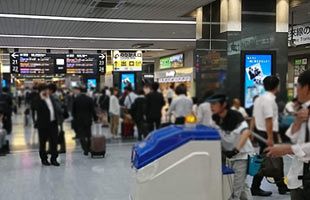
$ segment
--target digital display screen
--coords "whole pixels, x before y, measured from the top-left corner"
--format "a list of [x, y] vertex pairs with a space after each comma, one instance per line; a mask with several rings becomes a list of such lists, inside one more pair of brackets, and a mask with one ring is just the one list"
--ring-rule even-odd
[[97, 72], [97, 60], [95, 56], [84, 54], [68, 54], [66, 60], [66, 66], [67, 74], [96, 74]]
[[2, 88], [6, 88], [7, 86], [7, 81], [3, 79], [2, 82]]
[[250, 108], [253, 104], [253, 99], [255, 96], [263, 94], [265, 92], [263, 84], [263, 81], [265, 77], [272, 75], [273, 61], [273, 55], [271, 54], [249, 54], [245, 53], [244, 56], [244, 80], [244, 96], [245, 108]]
[[178, 68], [185, 66], [183, 65], [184, 61], [184, 55], [182, 54], [176, 54], [178, 55], [174, 55], [169, 57], [165, 57], [160, 59], [160, 69], [163, 69]]
[[124, 92], [124, 88], [129, 85], [131, 85], [134, 90], [135, 88], [135, 74], [133, 73], [128, 73], [124, 74], [121, 74], [121, 89], [122, 93]]
[[95, 79], [88, 79], [87, 82], [87, 89], [96, 88], [97, 86], [97, 80]]

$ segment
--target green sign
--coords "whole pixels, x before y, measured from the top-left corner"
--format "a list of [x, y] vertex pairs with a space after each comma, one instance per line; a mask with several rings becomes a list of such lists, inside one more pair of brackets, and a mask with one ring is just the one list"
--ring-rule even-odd
[[160, 61], [160, 69], [167, 69], [171, 68], [171, 66], [170, 57], [165, 57], [167, 58], [161, 58]]
[[295, 65], [301, 65], [302, 63], [302, 59], [295, 59]]
[[171, 56], [167, 57], [164, 57], [160, 59], [160, 69], [164, 69], [177, 68], [183, 67], [184, 57], [183, 59], [183, 54], [179, 54]]

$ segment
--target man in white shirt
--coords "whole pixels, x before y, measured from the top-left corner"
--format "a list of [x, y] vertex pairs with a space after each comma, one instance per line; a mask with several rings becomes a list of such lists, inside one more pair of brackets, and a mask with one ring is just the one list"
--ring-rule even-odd
[[[197, 113], [197, 119], [199, 124], [202, 124], [206, 126], [211, 126], [213, 124], [212, 121], [212, 117], [211, 104], [208, 102], [204, 102], [198, 106]], [[211, 91], [207, 91], [204, 97], [206, 99], [213, 95], [213, 92]]]
[[283, 112], [284, 115], [295, 115], [295, 114], [297, 111], [298, 106], [299, 106], [298, 100], [299, 99], [295, 98], [294, 99], [286, 104]]
[[129, 110], [131, 107], [131, 106], [137, 97], [137, 95], [133, 92], [133, 88], [130, 86], [128, 86], [124, 89], [127, 90], [128, 94], [125, 99], [125, 100], [124, 104], [127, 109]]
[[241, 103], [239, 99], [235, 98], [233, 101], [233, 106], [231, 108], [232, 110], [236, 110], [236, 111], [240, 112], [245, 119], [248, 118], [248, 115], [246, 111], [241, 105]]
[[113, 91], [113, 93], [110, 98], [109, 103], [110, 104], [109, 108], [109, 112], [111, 120], [110, 128], [111, 130], [112, 136], [113, 138], [117, 137], [119, 124], [120, 114], [120, 107], [119, 103], [118, 94], [119, 90], [116, 88], [114, 88]]
[[310, 110], [310, 70], [308, 70], [301, 74], [298, 79], [297, 94], [298, 92], [298, 101], [302, 103], [302, 107], [296, 114], [296, 118], [294, 122], [288, 130], [286, 134], [291, 138], [293, 145], [280, 145], [272, 147], [267, 148], [268, 156], [282, 156], [288, 154], [294, 155], [292, 161], [291, 167], [288, 174], [288, 188], [291, 189], [291, 200], [304, 200], [309, 199], [310, 193], [310, 172], [309, 174], [310, 148], [309, 136], [310, 122], [309, 118]]
[[[276, 103], [276, 94], [278, 93], [280, 80], [275, 76], [267, 76], [263, 81], [264, 87], [266, 91], [263, 95], [257, 98], [254, 103], [253, 116], [253, 120], [252, 124], [255, 124], [255, 130], [259, 135], [267, 140], [267, 144], [258, 141], [260, 148], [261, 155], [266, 148], [266, 147], [270, 147], [274, 145], [274, 142], [277, 142], [277, 134], [279, 130], [278, 117], [278, 107]], [[264, 177], [259, 174], [254, 176], [251, 188], [252, 194], [254, 196], [269, 196], [273, 193], [265, 191], [260, 188], [261, 182]], [[273, 177], [277, 183], [279, 194], [285, 194], [288, 190], [284, 182], [284, 174], [282, 171], [283, 175], [282, 177]]]
[[168, 87], [167, 96], [168, 104], [170, 105], [174, 96], [175, 92], [174, 94], [174, 86], [172, 85], [170, 85], [169, 89]]

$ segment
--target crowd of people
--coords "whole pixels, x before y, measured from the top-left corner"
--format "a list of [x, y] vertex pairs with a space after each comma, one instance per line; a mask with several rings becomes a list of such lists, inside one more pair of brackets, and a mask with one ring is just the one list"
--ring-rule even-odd
[[[263, 81], [265, 91], [263, 95], [255, 97], [253, 106], [249, 111], [243, 108], [239, 99], [230, 100], [225, 94], [212, 91], [207, 91], [202, 101], [197, 106], [195, 100], [189, 97], [186, 84], [170, 85], [165, 98], [158, 83], [146, 84], [141, 88], [134, 90], [130, 84], [125, 87], [123, 93], [117, 88], [105, 88], [99, 93], [93, 89], [89, 90], [82, 86], [73, 88], [72, 91], [62, 91], [54, 84], [43, 84], [33, 87], [33, 91], [28, 91], [24, 97], [26, 106], [25, 113], [25, 126], [29, 125], [28, 118], [32, 118], [34, 125], [38, 130], [40, 148], [39, 146], [40, 157], [43, 165], [60, 165], [57, 161], [58, 154], [66, 152], [66, 144], [63, 127], [64, 120], [72, 116], [72, 128], [76, 134], [76, 139], [80, 140], [84, 155], [89, 155], [92, 132], [91, 125], [95, 122], [100, 123], [102, 127], [109, 127], [113, 139], [134, 137], [134, 126], [137, 126], [138, 140], [146, 138], [151, 131], [173, 123], [179, 125], [185, 124], [187, 115], [197, 115], [197, 123], [216, 128], [220, 133], [222, 140], [223, 159], [234, 169], [233, 193], [230, 199], [252, 199], [252, 196], [271, 196], [272, 192], [262, 190], [260, 186], [265, 175], [259, 173], [254, 177], [250, 188], [246, 183], [248, 164], [248, 157], [255, 154], [254, 144], [258, 144], [260, 155], [281, 156], [288, 154], [294, 154], [291, 169], [288, 175], [288, 184], [284, 184], [283, 160], [281, 173], [273, 177], [278, 188], [279, 194], [285, 194], [290, 191], [293, 199], [306, 199], [309, 192], [310, 165], [304, 162], [309, 160], [309, 126], [310, 76], [309, 70], [300, 75], [297, 88], [298, 96], [284, 106], [283, 112], [279, 108], [276, 99], [280, 83], [279, 78], [275, 76], [268, 76]], [[9, 153], [9, 143], [6, 137], [12, 133], [12, 115], [14, 111], [13, 100], [5, 87], [0, 96], [0, 156]], [[284, 132], [289, 141], [284, 141], [281, 131], [281, 123], [291, 118], [290, 124], [286, 125]], [[256, 133], [267, 141], [253, 139], [252, 132]], [[19, 94], [16, 101], [22, 101], [23, 97]], [[278, 145], [282, 141], [291, 144]], [[52, 154], [49, 162], [48, 153]], [[45, 148], [48, 141], [49, 149]], [[21, 103], [17, 103], [18, 107], [21, 107]]]

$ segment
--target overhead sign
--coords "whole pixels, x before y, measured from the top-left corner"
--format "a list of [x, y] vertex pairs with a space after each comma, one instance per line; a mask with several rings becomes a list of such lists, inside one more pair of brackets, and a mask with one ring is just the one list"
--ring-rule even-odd
[[16, 74], [61, 74], [65, 73], [65, 56], [60, 54], [56, 54], [34, 53], [15, 53], [15, 52], [10, 54], [11, 73]]
[[113, 57], [114, 71], [142, 71], [143, 58], [142, 57], [142, 51], [127, 52], [123, 51], [113, 51]]
[[66, 55], [66, 62], [67, 74], [78, 74], [82, 75], [84, 74], [93, 75], [99, 73], [99, 74], [103, 74], [105, 73], [106, 65], [106, 55], [104, 54], [96, 55], [98, 54], [92, 54], [94, 55], [88, 54], [70, 54]]
[[294, 44], [298, 46], [298, 45], [309, 44], [310, 42], [310, 24], [304, 24], [300, 25], [297, 25], [293, 26], [293, 31], [289, 31], [288, 33], [289, 46], [291, 46], [292, 42], [291, 43], [292, 35], [293, 33], [293, 36]]
[[182, 54], [179, 54], [171, 56], [167, 57], [164, 57], [160, 59], [160, 69], [166, 69], [175, 68], [179, 68], [184, 66], [184, 55]]

